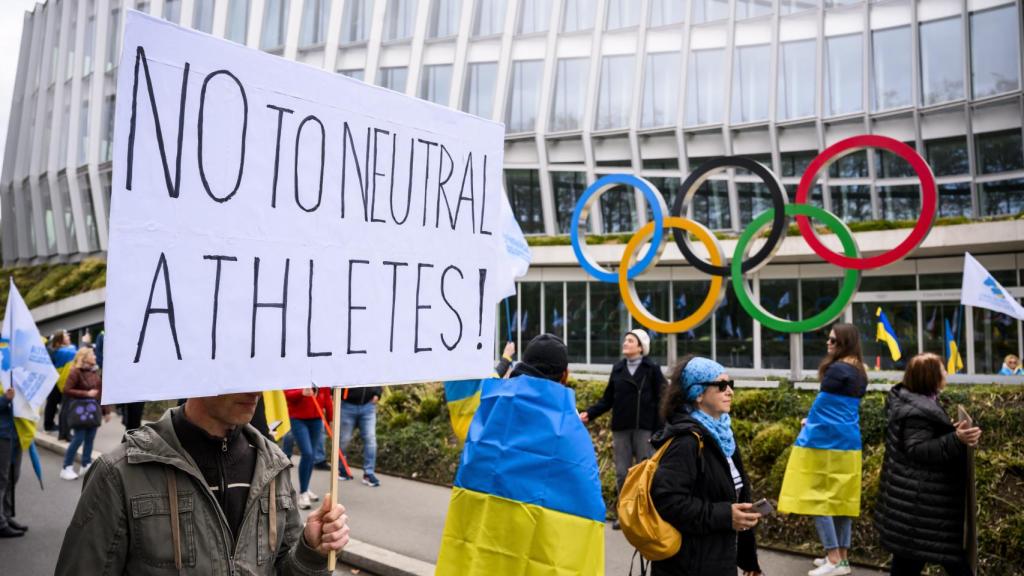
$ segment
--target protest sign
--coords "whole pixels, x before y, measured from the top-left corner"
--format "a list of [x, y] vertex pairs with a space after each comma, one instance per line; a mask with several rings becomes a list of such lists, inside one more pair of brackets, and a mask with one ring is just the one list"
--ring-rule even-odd
[[508, 254], [521, 234], [506, 217], [501, 184], [504, 128], [499, 124], [129, 12], [118, 81], [107, 285], [104, 404], [310, 386], [356, 386], [484, 377], [491, 371], [496, 303], [514, 291], [514, 278], [525, 270], [523, 253]]

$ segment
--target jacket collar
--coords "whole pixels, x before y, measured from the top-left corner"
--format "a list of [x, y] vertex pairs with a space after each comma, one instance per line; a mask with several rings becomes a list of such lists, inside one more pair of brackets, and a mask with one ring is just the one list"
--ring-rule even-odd
[[893, 418], [902, 418], [912, 416], [922, 417], [937, 423], [947, 425], [953, 425], [948, 415], [938, 402], [937, 399], [912, 392], [906, 388], [900, 383], [891, 389], [888, 396], [889, 407]]

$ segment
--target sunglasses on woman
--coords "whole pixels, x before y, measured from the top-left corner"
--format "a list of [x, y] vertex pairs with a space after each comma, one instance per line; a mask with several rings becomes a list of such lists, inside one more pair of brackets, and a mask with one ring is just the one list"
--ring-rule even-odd
[[834, 337], [828, 337], [827, 339], [827, 343], [830, 344], [835, 344], [837, 343], [837, 339]]
[[706, 382], [699, 384], [703, 387], [717, 387], [720, 392], [724, 392], [728, 388], [735, 389], [734, 380], [728, 379], [730, 380], [719, 380], [708, 382]]

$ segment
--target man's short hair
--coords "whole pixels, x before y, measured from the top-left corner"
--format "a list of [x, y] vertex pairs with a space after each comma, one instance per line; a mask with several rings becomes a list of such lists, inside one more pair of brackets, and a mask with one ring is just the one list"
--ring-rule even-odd
[[546, 333], [535, 337], [528, 343], [522, 357], [522, 362], [533, 368], [551, 380], [560, 381], [568, 366], [568, 355], [567, 348], [562, 339], [552, 334]]

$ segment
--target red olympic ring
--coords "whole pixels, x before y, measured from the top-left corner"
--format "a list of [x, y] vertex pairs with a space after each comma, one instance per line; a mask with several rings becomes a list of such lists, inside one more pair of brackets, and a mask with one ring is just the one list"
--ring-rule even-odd
[[860, 135], [843, 140], [829, 147], [816, 157], [807, 168], [800, 182], [794, 203], [806, 205], [810, 190], [819, 172], [840, 157], [870, 147], [885, 149], [896, 154], [911, 164], [921, 184], [921, 216], [906, 239], [890, 251], [868, 258], [849, 257], [833, 252], [820, 241], [807, 216], [796, 216], [795, 218], [802, 236], [815, 253], [825, 260], [841, 268], [861, 270], [875, 269], [895, 262], [903, 258], [923, 242], [931, 229], [936, 216], [938, 200], [935, 179], [929, 166], [914, 149], [895, 139], [878, 135]]

